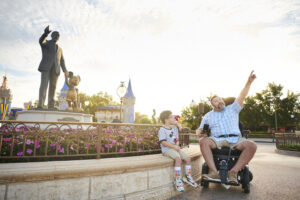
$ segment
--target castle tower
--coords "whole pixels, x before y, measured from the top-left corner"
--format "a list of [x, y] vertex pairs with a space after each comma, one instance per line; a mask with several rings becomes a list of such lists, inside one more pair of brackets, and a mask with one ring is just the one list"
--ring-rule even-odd
[[135, 101], [136, 99], [133, 93], [131, 84], [131, 80], [129, 78], [128, 88], [127, 86], [127, 91], [123, 98], [123, 107], [122, 112], [123, 114], [122, 119], [123, 123], [134, 123], [134, 119], [135, 115], [134, 108]]
[[59, 110], [66, 110], [67, 107], [68, 109], [68, 104], [66, 100], [66, 97], [68, 89], [69, 89], [65, 81], [63, 87], [61, 90], [61, 92], [58, 98], [59, 104]]

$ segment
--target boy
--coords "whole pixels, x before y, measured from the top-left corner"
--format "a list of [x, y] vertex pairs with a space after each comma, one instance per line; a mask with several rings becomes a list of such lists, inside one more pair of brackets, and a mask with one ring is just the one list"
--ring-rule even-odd
[[[175, 165], [174, 169], [175, 173], [175, 187], [177, 191], [184, 192], [184, 188], [181, 180], [196, 188], [198, 185], [193, 179], [191, 175], [191, 160], [189, 156], [184, 152], [183, 152], [177, 144], [178, 140], [178, 129], [181, 129], [181, 125], [179, 125], [172, 114], [172, 112], [167, 110], [168, 111], [163, 111], [160, 115], [160, 119], [164, 125], [160, 128], [159, 133], [159, 140], [163, 155], [175, 160]], [[185, 169], [185, 176], [182, 180], [181, 178], [181, 163], [182, 159], [184, 160], [186, 164]]]

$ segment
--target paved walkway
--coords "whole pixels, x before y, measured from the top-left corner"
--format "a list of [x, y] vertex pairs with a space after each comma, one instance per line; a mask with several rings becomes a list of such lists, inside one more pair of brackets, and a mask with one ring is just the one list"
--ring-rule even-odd
[[242, 200], [269, 200], [286, 200], [290, 199], [293, 200], [300, 199], [300, 158], [292, 156], [282, 155], [275, 153], [275, 143], [262, 143], [258, 142], [258, 149], [256, 154], [249, 166], [254, 176], [253, 180], [250, 184], [250, 194], [244, 194], [241, 186], [237, 187], [232, 186], [229, 190], [227, 190], [219, 184], [210, 183], [209, 188], [204, 190], [200, 185], [198, 189], [192, 189], [170, 199], [171, 200], [195, 200], [193, 199], [210, 200], [218, 199], [225, 200], [233, 200], [237, 199]]

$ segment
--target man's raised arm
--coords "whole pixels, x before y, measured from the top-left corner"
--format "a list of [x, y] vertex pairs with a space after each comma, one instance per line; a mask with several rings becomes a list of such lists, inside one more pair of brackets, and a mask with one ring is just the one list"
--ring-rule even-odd
[[245, 99], [248, 94], [250, 87], [253, 81], [255, 80], [256, 76], [254, 73], [253, 69], [246, 83], [246, 85], [245, 85], [237, 99], [237, 100], [241, 107], [242, 105], [243, 107], [243, 103]]

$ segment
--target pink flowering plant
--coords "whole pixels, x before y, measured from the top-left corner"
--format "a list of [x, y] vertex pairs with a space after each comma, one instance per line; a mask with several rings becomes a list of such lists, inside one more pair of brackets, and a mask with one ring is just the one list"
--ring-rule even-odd
[[131, 154], [136, 155], [140, 153], [153, 152], [160, 152], [160, 147], [158, 141], [158, 131], [159, 127], [155, 126], [117, 126], [106, 126], [102, 125], [100, 129], [94, 125], [87, 129], [57, 128], [50, 128], [46, 130], [42, 130], [38, 127], [27, 126], [11, 127], [5, 125], [0, 128], [1, 144], [1, 158], [11, 157], [9, 158], [34, 158], [35, 156], [41, 158], [65, 156], [63, 157], [74, 156], [96, 156], [98, 151], [102, 157], [109, 157], [109, 155]]

